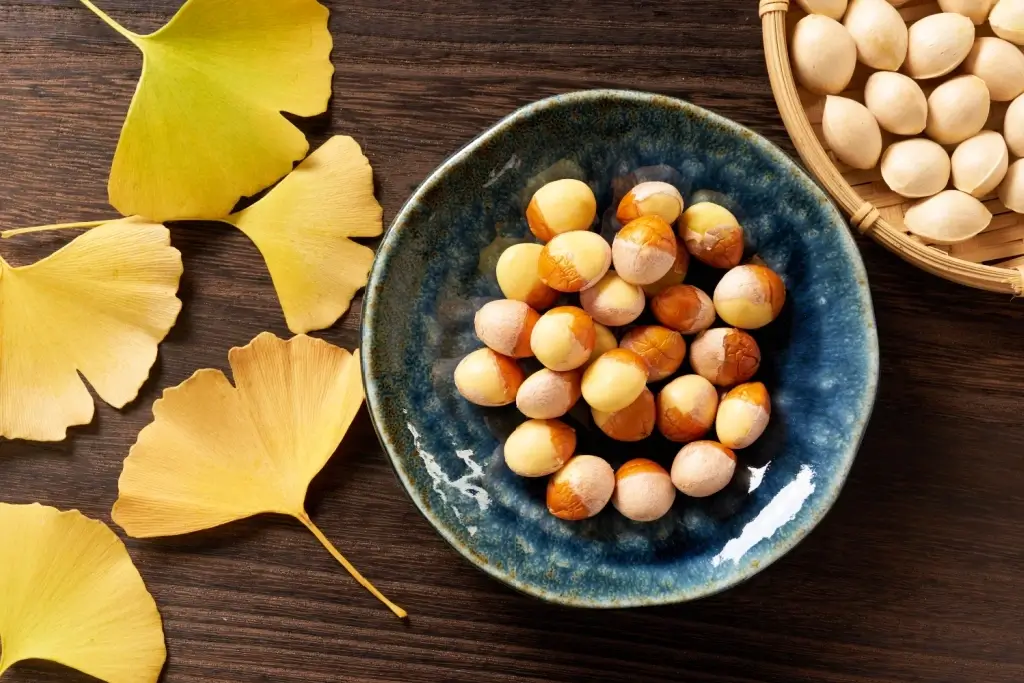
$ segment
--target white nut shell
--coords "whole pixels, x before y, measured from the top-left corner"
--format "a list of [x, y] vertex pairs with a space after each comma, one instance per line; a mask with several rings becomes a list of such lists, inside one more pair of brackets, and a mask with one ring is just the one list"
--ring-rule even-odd
[[989, 15], [989, 23], [994, 33], [999, 37], [1018, 45], [1024, 45], [1024, 0], [999, 0]]
[[848, 7], [843, 23], [856, 44], [857, 59], [868, 66], [876, 69], [892, 71], [899, 69], [907, 56], [908, 46], [908, 30], [906, 24], [896, 9], [887, 0], [851, 0]]
[[992, 101], [1003, 102], [1012, 100], [1024, 92], [1024, 54], [1021, 49], [1009, 42], [999, 38], [982, 37], [977, 39], [963, 64], [964, 72], [977, 76], [985, 82]]
[[798, 5], [808, 14], [822, 15], [835, 20], [841, 19], [847, 8], [848, 0], [797, 0]]
[[926, 79], [938, 77], [951, 72], [966, 58], [972, 47], [975, 36], [975, 28], [971, 19], [956, 13], [945, 12], [927, 16], [913, 24], [909, 30], [909, 39], [905, 70], [914, 79]]
[[976, 25], [980, 25], [985, 22], [994, 3], [994, 0], [939, 0], [938, 5], [943, 12], [951, 12], [960, 14], [966, 16]]
[[929, 114], [926, 129], [927, 135], [938, 143], [945, 145], [957, 144], [979, 133], [987, 121], [990, 111], [990, 100], [987, 86], [979, 77], [971, 75], [962, 75], [947, 81], [938, 86], [928, 97]]
[[826, 98], [822, 121], [823, 131], [827, 144], [838, 159], [849, 166], [859, 169], [871, 169], [877, 164], [882, 148], [881, 131], [875, 118], [865, 106], [851, 99], [830, 95]]
[[1024, 94], [1014, 99], [1006, 111], [1003, 124], [1003, 136], [1011, 153], [1018, 157], [1024, 157]]
[[1001, 202], [1009, 209], [1017, 213], [1024, 213], [1024, 159], [1019, 159], [1009, 166], [1007, 173], [999, 189], [998, 195]]
[[905, 212], [904, 223], [909, 231], [933, 243], [942, 244], [953, 244], [967, 240], [984, 230], [991, 221], [992, 215], [978, 199], [958, 190], [946, 190], [934, 196], [919, 202]]
[[794, 29], [791, 40], [791, 56], [794, 73], [799, 83], [812, 92], [823, 94], [837, 94], [846, 89], [852, 78], [857, 61], [857, 49], [852, 37], [845, 27], [837, 21], [822, 15], [810, 14], [799, 21]]
[[924, 131], [927, 121], [928, 106], [925, 94], [918, 83], [904, 74], [887, 71], [878, 71], [871, 75], [866, 82], [864, 91], [865, 105], [875, 117], [881, 127], [885, 130], [898, 135], [917, 135]]
[[952, 173], [953, 183], [956, 188], [978, 198], [982, 198], [995, 190], [1002, 181], [1008, 169], [1008, 148], [1001, 134], [994, 131], [983, 131], [977, 135], [963, 142], [957, 147], [952, 156]]
[[936, 142], [921, 137], [897, 142], [888, 147], [882, 157], [881, 164], [881, 173], [884, 181], [891, 190], [904, 197], [913, 198], [927, 197], [936, 194], [944, 189], [948, 183], [951, 169], [951, 162], [948, 153]]

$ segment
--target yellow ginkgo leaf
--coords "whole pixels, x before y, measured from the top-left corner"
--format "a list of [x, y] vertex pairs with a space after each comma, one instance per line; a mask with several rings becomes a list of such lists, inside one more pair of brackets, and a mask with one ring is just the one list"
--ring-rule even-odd
[[155, 603], [120, 539], [103, 523], [87, 518], [76, 510], [64, 512], [37, 504], [19, 505], [0, 504], [0, 677], [17, 662], [33, 659], [50, 660], [110, 683], [147, 683], [157, 681], [166, 657], [161, 619]]
[[333, 42], [327, 26], [328, 10], [314, 0], [188, 0], [168, 24], [150, 35], [138, 35], [120, 26], [88, 0], [80, 0], [143, 52], [143, 70], [121, 134], [109, 178], [110, 203], [124, 215], [143, 215], [155, 220], [220, 218], [228, 214], [240, 197], [252, 195], [284, 176], [309, 149], [305, 136], [281, 112], [310, 117], [325, 112], [330, 95], [333, 70], [329, 57]]
[[347, 309], [355, 293], [366, 284], [374, 256], [372, 249], [351, 241], [348, 237], [373, 237], [382, 234], [382, 209], [374, 197], [372, 170], [360, 147], [351, 137], [335, 136], [320, 147], [258, 202], [226, 219], [245, 233], [258, 247], [267, 263], [290, 330], [296, 334], [330, 327]]
[[135, 398], [156, 358], [158, 345], [173, 326], [182, 304], [175, 296], [182, 270], [181, 254], [170, 245], [169, 231], [162, 225], [124, 218], [90, 230], [47, 258], [30, 265], [14, 268], [0, 258], [0, 437], [47, 441], [64, 439], [69, 426], [90, 423], [94, 412], [93, 400], [78, 373], [88, 381], [103, 400], [119, 409]]
[[220, 370], [202, 369], [179, 386], [167, 389], [153, 407], [154, 421], [143, 429], [124, 464], [112, 517], [131, 537], [154, 537], [191, 533], [262, 513], [290, 515], [304, 524], [354, 577], [401, 618], [407, 614], [380, 594], [328, 541], [305, 512], [304, 501], [309, 483], [334, 453], [364, 400], [358, 356], [323, 341], [302, 335], [286, 341], [264, 332], [245, 347], [231, 349], [229, 356], [235, 387]]

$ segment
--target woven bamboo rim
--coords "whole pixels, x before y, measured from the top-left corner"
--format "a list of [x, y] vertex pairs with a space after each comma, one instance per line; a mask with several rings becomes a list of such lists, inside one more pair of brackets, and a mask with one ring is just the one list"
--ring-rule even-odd
[[832, 162], [815, 133], [802, 104], [788, 56], [786, 17], [789, 7], [789, 0], [760, 0], [759, 9], [762, 25], [765, 56], [772, 90], [784, 124], [803, 162], [851, 219], [851, 223], [860, 233], [868, 235], [884, 247], [908, 262], [930, 273], [957, 283], [985, 290], [1024, 296], [1024, 265], [1013, 269], [979, 264], [953, 257], [915, 241], [889, 224], [872, 204], [862, 199]]

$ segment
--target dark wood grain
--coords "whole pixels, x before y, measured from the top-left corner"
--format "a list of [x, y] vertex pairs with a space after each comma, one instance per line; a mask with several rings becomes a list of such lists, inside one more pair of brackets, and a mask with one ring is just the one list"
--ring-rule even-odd
[[[201, 535], [128, 545], [164, 616], [169, 654], [165, 683], [371, 681], [498, 683], [553, 681], [700, 681], [720, 683], [1008, 682], [1024, 680], [1024, 304], [947, 283], [911, 268], [870, 242], [861, 242], [875, 297], [883, 362], [878, 406], [849, 482], [833, 512], [803, 544], [769, 570], [727, 593], [680, 607], [594, 613], [550, 606], [507, 590], [466, 564], [438, 538], [401, 491], [363, 413], [313, 490], [309, 505], [318, 524], [381, 589], [413, 615], [402, 625], [352, 582], [305, 531], [286, 519], [255, 519]], [[336, 73], [331, 114], [312, 129], [315, 144], [334, 132], [358, 138], [375, 168], [388, 221], [424, 174], [483, 128], [520, 105], [555, 92], [605, 86], [651, 90], [689, 99], [754, 128], [792, 152], [768, 88], [755, 3], [751, 0], [517, 0], [338, 0], [330, 3]], [[0, 223], [5, 227], [107, 216], [106, 174], [140, 65], [138, 53], [73, 0], [5, 0], [0, 10]], [[288, 333], [257, 249], [235, 230], [199, 226], [175, 231], [173, 240], [184, 256], [183, 312], [138, 400], [120, 413], [99, 402], [96, 422], [61, 444], [0, 443], [0, 500], [74, 507], [108, 522], [121, 463], [161, 389], [182, 381], [198, 367], [226, 367], [226, 351], [264, 330]], [[103, 0], [100, 4], [134, 30], [155, 29], [173, 13], [178, 0]], [[52, 233], [4, 241], [0, 253], [14, 264], [32, 262], [69, 238]], [[54, 666], [38, 665], [10, 672], [11, 683], [86, 679]], [[357, 343], [359, 305], [322, 337], [351, 349]]]

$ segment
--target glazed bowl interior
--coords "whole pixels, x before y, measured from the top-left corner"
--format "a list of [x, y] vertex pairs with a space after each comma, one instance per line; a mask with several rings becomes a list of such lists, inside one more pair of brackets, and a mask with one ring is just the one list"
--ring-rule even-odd
[[[872, 408], [877, 378], [877, 337], [863, 265], [839, 213], [819, 188], [778, 149], [749, 130], [685, 102], [649, 94], [615, 91], [586, 91], [540, 101], [509, 116], [446, 161], [416, 191], [385, 236], [372, 273], [364, 306], [362, 357], [368, 404], [379, 435], [411, 500], [446, 540], [472, 563], [519, 590], [555, 602], [584, 607], [616, 607], [680, 602], [716, 592], [745, 579], [777, 559], [809, 532], [833, 503], [852, 464]], [[604, 233], [614, 230], [609, 209], [637, 180], [656, 179], [674, 183], [686, 199], [713, 197], [733, 210], [746, 230], [746, 256], [760, 258], [783, 277], [789, 296], [780, 319], [754, 333], [764, 356], [758, 377], [771, 391], [773, 412], [768, 430], [756, 444], [739, 452], [737, 474], [726, 490], [703, 500], [679, 495], [670, 514], [655, 523], [633, 523], [611, 508], [584, 522], [564, 522], [546, 512], [544, 480], [516, 477], [503, 463], [502, 441], [524, 419], [513, 406], [491, 409], [471, 405], [456, 392], [451, 375], [466, 353], [481, 347], [472, 327], [476, 309], [501, 295], [493, 272], [497, 258], [507, 245], [532, 240], [523, 214], [533, 192], [544, 183], [562, 177], [582, 178], [595, 190]], [[605, 456], [615, 467], [631, 457], [650, 457], [669, 467], [678, 446], [656, 436], [637, 445], [611, 441], [598, 431], [581, 401], [566, 419], [579, 435], [577, 452]], [[686, 281], [711, 288], [718, 273], [696, 266]]]

